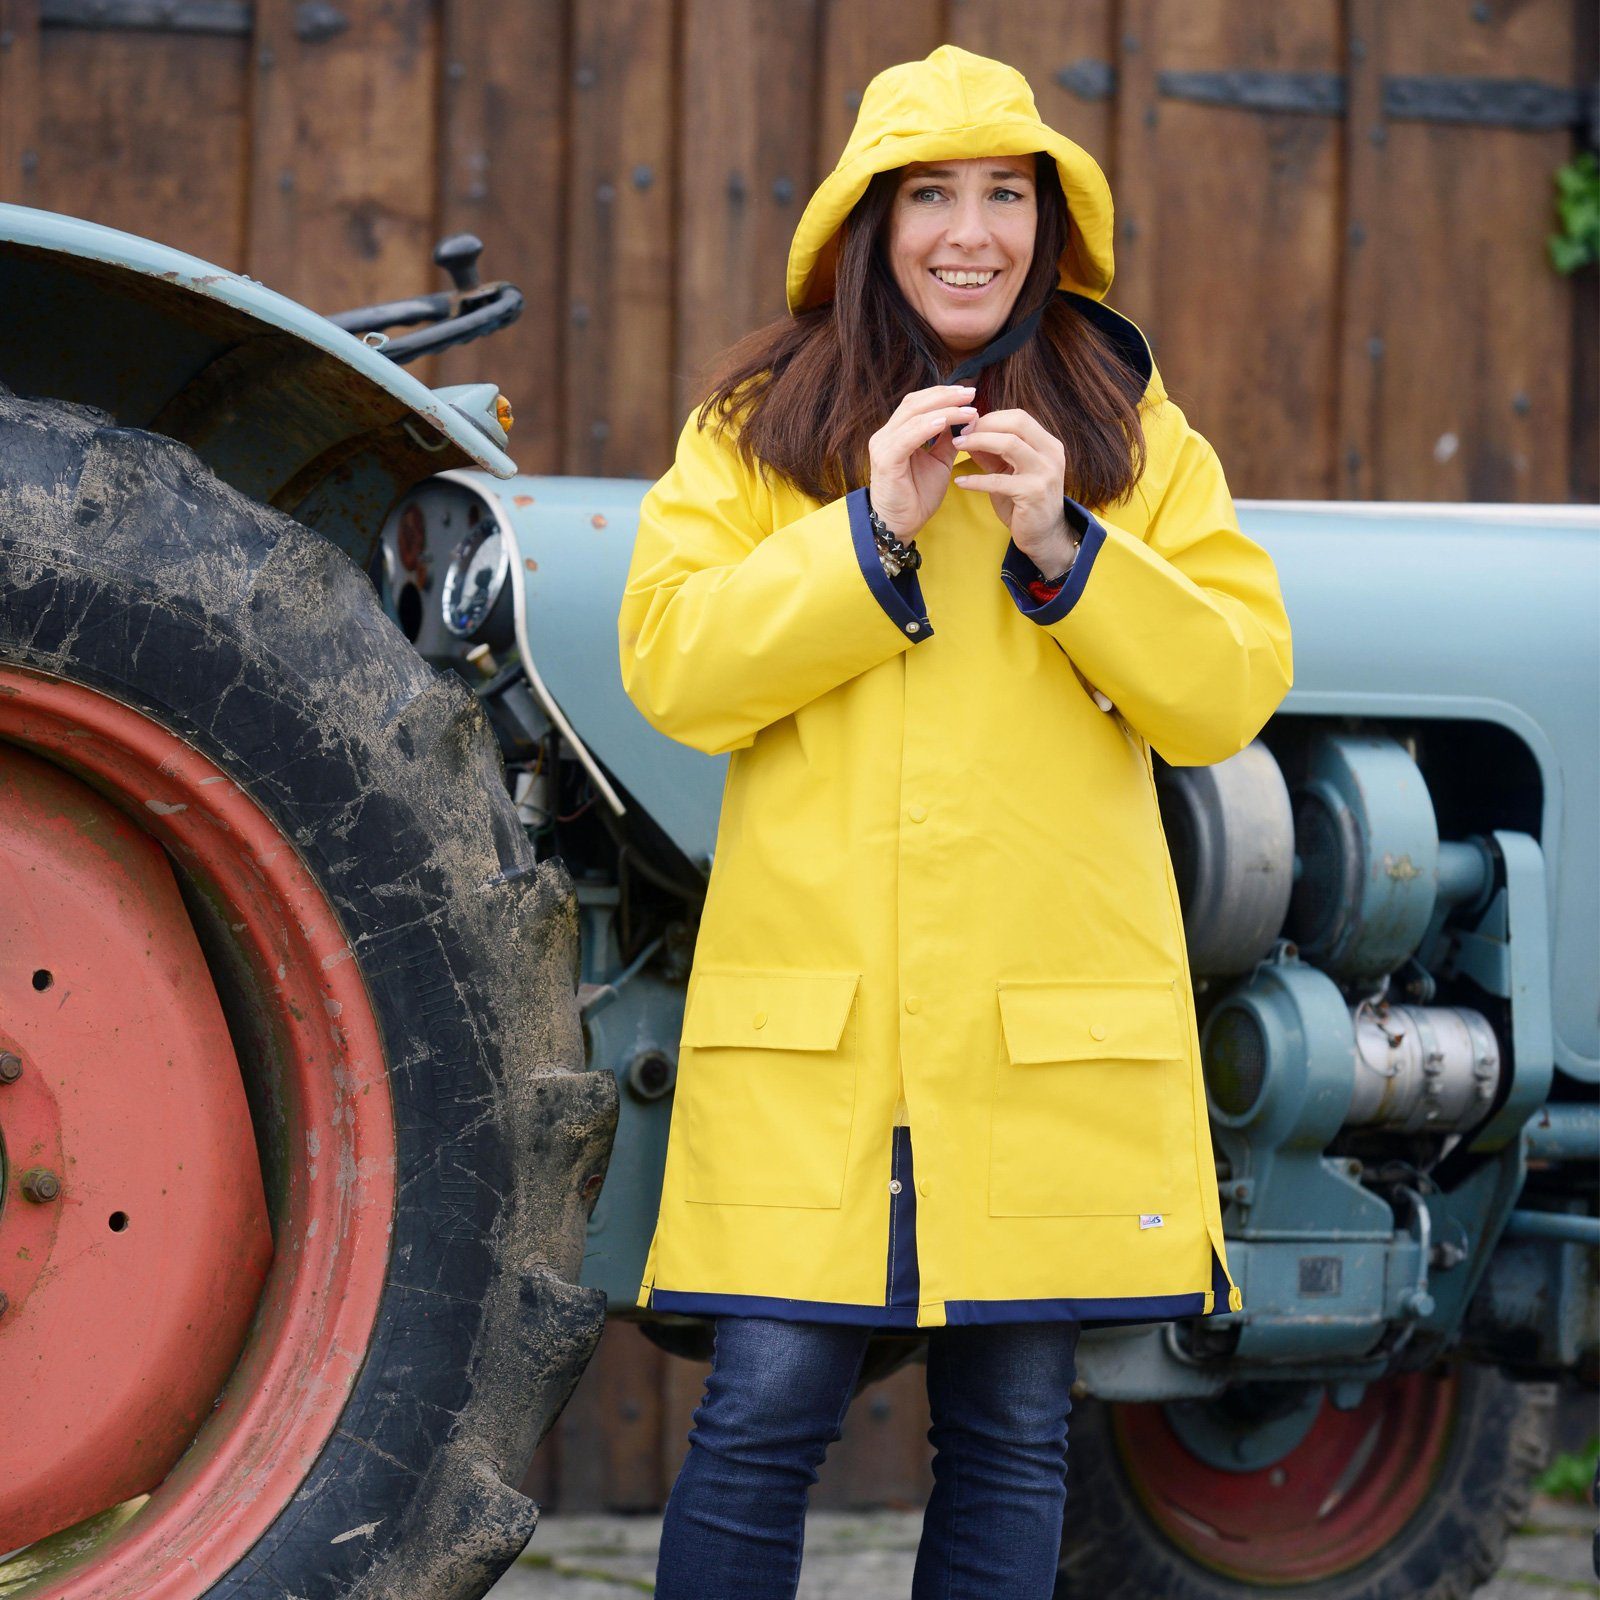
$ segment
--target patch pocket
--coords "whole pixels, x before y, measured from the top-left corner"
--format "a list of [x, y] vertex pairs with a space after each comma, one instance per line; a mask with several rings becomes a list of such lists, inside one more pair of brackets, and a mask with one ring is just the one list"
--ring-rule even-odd
[[810, 973], [696, 969], [691, 980], [681, 1040], [673, 1117], [683, 1119], [688, 1201], [712, 1204], [837, 1208], [841, 1203], [855, 1108], [858, 1058], [856, 995], [861, 974]]
[[990, 1154], [989, 1213], [998, 1216], [1073, 1216], [1154, 1213], [1170, 1209], [1175, 1191], [1174, 1096], [1188, 1080], [1185, 1016], [1176, 980], [1001, 981], [997, 986], [1001, 1029], [994, 1067]]

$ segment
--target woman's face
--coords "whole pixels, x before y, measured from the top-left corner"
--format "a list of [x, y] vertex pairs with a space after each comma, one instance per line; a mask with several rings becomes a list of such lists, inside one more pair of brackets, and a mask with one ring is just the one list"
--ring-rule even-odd
[[909, 304], [927, 321], [952, 355], [961, 356], [981, 349], [1000, 332], [1013, 306], [1031, 262], [1037, 222], [1034, 154], [1013, 156], [952, 159], [909, 164], [902, 174], [887, 221], [887, 256], [895, 280]]

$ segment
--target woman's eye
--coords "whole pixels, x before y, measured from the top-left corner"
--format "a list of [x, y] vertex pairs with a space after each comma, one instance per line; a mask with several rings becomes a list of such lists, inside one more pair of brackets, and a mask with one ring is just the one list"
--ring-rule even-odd
[[936, 188], [926, 187], [912, 192], [912, 199], [920, 199], [922, 195], [929, 194], [937, 195], [942, 192]]

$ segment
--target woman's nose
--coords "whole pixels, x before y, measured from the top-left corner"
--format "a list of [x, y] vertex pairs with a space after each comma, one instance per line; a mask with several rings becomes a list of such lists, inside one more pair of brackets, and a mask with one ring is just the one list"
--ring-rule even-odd
[[981, 199], [975, 196], [964, 200], [958, 200], [947, 229], [947, 236], [950, 243], [968, 249], [979, 248], [988, 241], [989, 233]]

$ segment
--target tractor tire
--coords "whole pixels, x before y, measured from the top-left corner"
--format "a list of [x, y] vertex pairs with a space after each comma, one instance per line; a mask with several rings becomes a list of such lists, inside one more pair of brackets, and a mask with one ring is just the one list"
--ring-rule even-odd
[[1249, 1471], [1223, 1472], [1191, 1452], [1163, 1416], [1163, 1405], [1117, 1405], [1088, 1398], [1074, 1402], [1071, 1447], [1073, 1460], [1055, 1600], [1247, 1600], [1267, 1594], [1299, 1600], [1464, 1600], [1494, 1575], [1504, 1558], [1507, 1538], [1527, 1513], [1534, 1479], [1549, 1460], [1555, 1386], [1512, 1381], [1493, 1366], [1465, 1365], [1399, 1375], [1375, 1382], [1354, 1414], [1335, 1414], [1325, 1398], [1308, 1433], [1278, 1461]]
[[[104, 1055], [69, 1046], [62, 1017], [93, 1031], [92, 995], [117, 995], [118, 973], [92, 970], [89, 936], [43, 917], [0, 930], [0, 1023], [21, 1075], [0, 1089], [0, 1164], [11, 1149], [0, 1229], [0, 1431], [29, 1391], [71, 1397], [125, 1353], [94, 1343], [110, 1330], [135, 1347], [184, 1287], [112, 1280], [86, 1312], [43, 1331], [50, 1294], [70, 1296], [79, 1268], [161, 1235], [153, 1271], [192, 1249], [221, 1321], [238, 1320], [219, 1386], [171, 1359], [144, 1380], [161, 1401], [199, 1383], [193, 1424], [143, 1463], [147, 1481], [40, 1482], [26, 1506], [0, 1483], [0, 1552], [38, 1540], [0, 1563], [0, 1587], [34, 1572], [29, 1600], [477, 1600], [525, 1547], [539, 1514], [517, 1486], [590, 1357], [604, 1323], [604, 1295], [575, 1284], [617, 1117], [614, 1078], [586, 1070], [576, 1002], [578, 921], [571, 881], [559, 860], [537, 863], [508, 796], [494, 740], [469, 689], [415, 655], [356, 566], [318, 534], [222, 484], [187, 447], [75, 404], [17, 398], [0, 386], [0, 781], [44, 797], [32, 837], [2, 804], [0, 829], [20, 884], [74, 822], [70, 872], [167, 874], [190, 925], [159, 936], [204, 956], [143, 975], [117, 1004], [144, 1005], [150, 983], [205, 984], [193, 1009], [216, 1004], [239, 1068], [215, 1095], [237, 1094], [250, 1171], [188, 1199], [187, 1221], [161, 1209], [204, 1162], [204, 1151], [162, 1146], [173, 1118], [137, 1140], [91, 1124], [160, 1093], [164, 1065], [129, 1094], [139, 1040]], [[92, 1249], [58, 1258], [7, 1308], [8, 1229], [39, 1228], [48, 1211], [61, 1231], [98, 1226]], [[19, 1203], [16, 1153], [28, 1105], [58, 1118], [65, 1187]], [[205, 1257], [206, 1235], [241, 1187], [238, 1260]], [[153, 1448], [131, 1423], [83, 1459], [135, 1461]], [[140, 933], [158, 914], [124, 903], [106, 916]], [[117, 1197], [161, 1167], [142, 1210]], [[250, 1194], [265, 1225], [249, 1242]], [[103, 1402], [84, 1428], [112, 1427]]]

